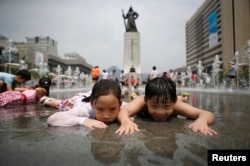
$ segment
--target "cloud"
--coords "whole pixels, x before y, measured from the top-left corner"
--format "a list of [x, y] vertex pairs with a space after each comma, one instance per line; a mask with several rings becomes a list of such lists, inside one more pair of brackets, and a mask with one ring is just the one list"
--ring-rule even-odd
[[90, 64], [99, 66], [102, 68], [107, 68], [114, 65], [121, 69], [123, 68], [123, 37], [125, 32], [124, 21], [122, 17], [122, 8], [126, 14], [131, 4], [133, 9], [139, 13], [139, 17], [136, 21], [137, 27], [141, 37], [141, 63], [143, 72], [149, 73], [153, 65], [156, 65], [161, 72], [176, 68], [186, 64], [185, 51], [185, 23], [205, 0], [191, 0], [187, 1], [179, 0], [157, 0], [153, 1], [147, 0], [83, 0], [52, 0], [54, 1], [46, 0], [41, 1], [25, 0], [4, 0], [0, 2], [0, 19], [1, 25], [0, 34], [8, 37], [16, 41], [25, 41], [25, 36], [49, 36], [55, 39], [58, 43], [59, 55], [69, 52], [76, 52], [83, 56]]

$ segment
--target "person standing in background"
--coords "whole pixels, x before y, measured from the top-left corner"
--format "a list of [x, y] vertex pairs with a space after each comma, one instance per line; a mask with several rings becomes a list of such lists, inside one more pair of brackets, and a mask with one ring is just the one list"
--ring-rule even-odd
[[98, 80], [100, 75], [100, 71], [99, 66], [94, 66], [96, 67], [93, 67], [91, 71], [92, 81], [92, 87]]
[[174, 80], [174, 73], [172, 69], [170, 69], [167, 75], [168, 75], [168, 77], [172, 80]]
[[167, 74], [167, 72], [163, 72], [162, 77], [166, 77], [164, 78], [168, 77]]
[[135, 79], [133, 75], [130, 77], [130, 83], [131, 87], [134, 87], [135, 83]]
[[123, 88], [125, 86], [125, 82], [126, 78], [124, 72], [124, 70], [121, 70], [120, 77], [120, 81]]
[[182, 87], [182, 76], [180, 72], [178, 72], [177, 79], [177, 87], [180, 88]]
[[229, 67], [228, 74], [228, 76], [231, 80], [231, 88], [234, 88], [232, 89], [236, 88], [236, 69], [235, 65], [233, 61], [232, 60], [229, 64], [228, 62]]
[[101, 74], [101, 79], [107, 79], [108, 78], [108, 74], [104, 68], [103, 71]]
[[191, 79], [192, 80], [191, 85], [192, 87], [196, 87], [197, 80], [197, 76], [196, 73], [192, 72]]
[[159, 76], [159, 72], [157, 70], [156, 66], [154, 66], [153, 65], [152, 70], [150, 74], [150, 80], [151, 80]]
[[116, 80], [115, 75], [116, 70], [114, 68], [111, 73], [108, 75], [108, 79], [112, 80]]

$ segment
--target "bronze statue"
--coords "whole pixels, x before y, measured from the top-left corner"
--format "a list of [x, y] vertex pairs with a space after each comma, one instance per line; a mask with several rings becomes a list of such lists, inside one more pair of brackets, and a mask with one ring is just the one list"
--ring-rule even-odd
[[[132, 6], [129, 8], [129, 10], [125, 17], [124, 13], [122, 9], [124, 21], [126, 32], [137, 32], [136, 24], [135, 23], [135, 18], [136, 20], [139, 16], [139, 14], [137, 12], [133, 11]], [[127, 19], [127, 25], [125, 20], [125, 19]]]

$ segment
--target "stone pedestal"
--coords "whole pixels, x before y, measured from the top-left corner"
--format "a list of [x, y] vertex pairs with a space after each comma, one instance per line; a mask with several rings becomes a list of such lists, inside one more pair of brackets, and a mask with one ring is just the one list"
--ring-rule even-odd
[[141, 69], [140, 52], [140, 33], [138, 32], [126, 32], [124, 35], [124, 56], [123, 60], [124, 64], [123, 66], [124, 70], [124, 73], [127, 74], [130, 72], [130, 68], [133, 66], [135, 69], [136, 73], [141, 74]]
[[[141, 67], [140, 48], [140, 33], [138, 32], [126, 32], [124, 35], [124, 56], [123, 61], [124, 65], [123, 66], [124, 72], [128, 79], [132, 74], [135, 78], [135, 79], [139, 78], [141, 81]], [[135, 70], [135, 72], [130, 72], [130, 70], [133, 66]]]

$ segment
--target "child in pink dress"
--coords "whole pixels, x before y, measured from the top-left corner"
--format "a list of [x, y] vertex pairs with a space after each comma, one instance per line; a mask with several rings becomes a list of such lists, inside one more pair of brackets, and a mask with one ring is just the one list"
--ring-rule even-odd
[[82, 100], [85, 98], [90, 96], [92, 91], [87, 91], [89, 92], [80, 92], [76, 94], [72, 97], [64, 100], [52, 98], [45, 96], [41, 97], [39, 103], [43, 104], [43, 105], [56, 108], [60, 111], [68, 111], [74, 107], [78, 105], [82, 104]]
[[39, 80], [38, 85], [37, 85], [33, 88], [15, 88], [15, 90], [13, 91], [7, 91], [3, 93], [0, 93], [0, 106], [7, 106], [22, 105], [35, 103], [40, 100], [39, 99], [45, 95], [49, 96], [49, 89], [51, 84], [51, 80], [47, 77], [43, 77]]

